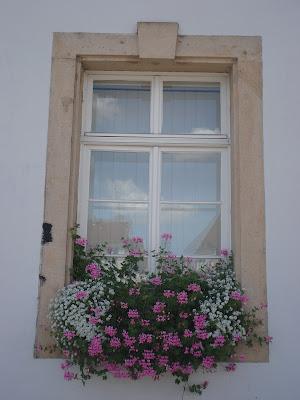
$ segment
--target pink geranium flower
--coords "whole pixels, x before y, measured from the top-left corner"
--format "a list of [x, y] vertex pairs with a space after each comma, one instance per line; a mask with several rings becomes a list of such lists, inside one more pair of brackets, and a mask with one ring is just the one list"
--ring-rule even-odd
[[272, 336], [265, 336], [264, 339], [265, 343], [267, 343], [267, 344], [272, 342], [273, 338]]
[[201, 291], [201, 287], [197, 284], [196, 283], [192, 283], [188, 285], [187, 290], [193, 292], [199, 292]]
[[66, 337], [69, 341], [73, 339], [76, 335], [74, 331], [66, 330], [64, 333], [64, 337]]
[[226, 257], [229, 255], [229, 251], [226, 249], [221, 249], [220, 254], [221, 256]]
[[178, 303], [180, 304], [184, 304], [188, 303], [188, 297], [187, 292], [183, 291], [179, 293], [178, 292], [177, 299]]
[[88, 354], [91, 356], [96, 356], [102, 353], [102, 347], [101, 338], [98, 336], [94, 336], [91, 341], [88, 350]]
[[75, 244], [80, 246], [85, 247], [87, 244], [87, 239], [81, 238], [82, 237], [75, 239]]
[[194, 324], [196, 331], [201, 330], [205, 327], [206, 323], [206, 315], [200, 314], [198, 314], [194, 316]]
[[243, 303], [247, 303], [249, 300], [248, 296], [244, 294], [242, 294], [238, 291], [233, 291], [232, 293], [231, 291], [230, 298]]
[[161, 239], [167, 241], [172, 239], [172, 234], [170, 233], [166, 233], [168, 232], [161, 234]]
[[212, 347], [216, 348], [221, 347], [223, 347], [225, 343], [225, 337], [221, 335], [219, 336], [217, 336], [214, 340], [214, 344], [213, 342]]
[[78, 291], [75, 295], [76, 300], [78, 300], [85, 299], [88, 295], [89, 294], [85, 291]]
[[163, 292], [163, 296], [167, 298], [170, 298], [175, 296], [175, 291], [171, 290], [164, 290]]
[[157, 314], [162, 312], [165, 309], [166, 305], [165, 303], [157, 301], [153, 307], [152, 309], [154, 313], [158, 313]]
[[187, 338], [189, 338], [193, 336], [193, 332], [191, 330], [187, 329], [185, 329], [184, 332], [183, 336]]
[[64, 374], [64, 378], [66, 381], [70, 381], [74, 379], [75, 379], [75, 374], [72, 372], [68, 370], [65, 370]]
[[129, 309], [128, 313], [128, 317], [134, 319], [135, 319], [139, 318], [139, 314], [138, 310], [134, 309]]
[[87, 273], [89, 273], [92, 278], [95, 279], [99, 278], [102, 274], [101, 268], [95, 263], [90, 263], [92, 264], [88, 264], [85, 269]]
[[93, 316], [89, 316], [89, 323], [93, 325], [95, 325], [101, 321], [98, 319], [99, 318]]
[[160, 277], [157, 276], [152, 278], [151, 277], [150, 281], [152, 284], [156, 286], [160, 286], [162, 283], [162, 281]]
[[117, 348], [121, 347], [121, 342], [119, 338], [115, 337], [113, 337], [110, 341], [110, 346], [113, 348]]
[[132, 242], [137, 243], [143, 243], [143, 238], [138, 236], [135, 236], [131, 238]]
[[214, 366], [215, 360], [214, 356], [207, 356], [203, 358], [202, 364], [204, 368], [210, 369]]
[[107, 335], [111, 337], [115, 336], [117, 333], [117, 329], [111, 326], [105, 326], [104, 330]]

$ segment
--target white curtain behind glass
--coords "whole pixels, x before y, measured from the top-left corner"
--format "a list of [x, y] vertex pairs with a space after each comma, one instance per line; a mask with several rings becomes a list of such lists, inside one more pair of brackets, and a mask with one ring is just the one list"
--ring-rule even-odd
[[106, 133], [150, 133], [150, 84], [146, 83], [98, 82], [94, 82], [93, 91], [92, 122], [92, 131]]
[[200, 133], [215, 134], [220, 134], [220, 88], [219, 84], [188, 83], [177, 83], [165, 82], [163, 89], [163, 121], [162, 132], [166, 134], [183, 134], [187, 133], [194, 134]]
[[145, 244], [147, 247], [148, 237], [149, 172], [149, 154], [142, 152], [110, 151], [92, 151], [91, 156], [90, 181], [90, 190], [88, 224], [88, 241], [92, 246], [100, 242], [107, 241], [112, 248], [113, 254], [122, 254], [122, 249], [121, 238], [138, 235], [144, 238]]
[[220, 154], [207, 152], [197, 153], [183, 153], [163, 153], [162, 162], [160, 227], [160, 232], [170, 232], [173, 234], [172, 249], [177, 255], [183, 254], [187, 256], [217, 255], [220, 247]]

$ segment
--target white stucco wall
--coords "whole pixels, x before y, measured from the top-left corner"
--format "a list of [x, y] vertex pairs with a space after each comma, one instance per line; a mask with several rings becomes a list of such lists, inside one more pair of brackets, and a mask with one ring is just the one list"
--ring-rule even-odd
[[126, 381], [91, 382], [84, 388], [77, 382], [65, 383], [57, 360], [35, 360], [32, 356], [36, 315], [41, 228], [42, 221], [52, 33], [54, 31], [111, 32], [135, 32], [137, 21], [179, 21], [181, 34], [230, 35], [261, 35], [263, 40], [264, 84], [264, 135], [267, 237], [267, 267], [270, 334], [275, 337], [270, 352], [270, 364], [242, 364], [235, 373], [229, 374], [222, 371], [209, 377], [210, 385], [202, 398], [212, 400], [275, 400], [280, 399], [299, 400], [300, 316], [299, 308], [300, 300], [299, 230], [300, 224], [300, 173], [299, 160], [300, 138], [300, 46], [300, 0], [183, 0], [84, 0], [26, 0], [0, 0], [0, 189], [1, 238], [0, 243], [0, 272], [1, 276], [0, 305], [0, 400], [68, 399], [107, 400], [121, 398], [125, 400], [168, 399], [181, 399], [181, 391], [169, 378], [156, 385], [149, 380], [134, 383]]

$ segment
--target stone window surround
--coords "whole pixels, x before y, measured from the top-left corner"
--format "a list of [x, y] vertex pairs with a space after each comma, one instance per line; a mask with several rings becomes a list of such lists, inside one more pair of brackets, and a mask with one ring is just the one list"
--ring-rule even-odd
[[[35, 348], [52, 343], [49, 333], [48, 310], [49, 302], [59, 288], [63, 287], [69, 279], [69, 270], [72, 260], [72, 245], [69, 230], [76, 222], [82, 99], [83, 74], [85, 70], [114, 71], [191, 72], [227, 72], [230, 77], [231, 161], [232, 181], [232, 248], [234, 255], [237, 276], [252, 300], [252, 304], [263, 304], [267, 303], [266, 280], [264, 189], [263, 158], [262, 103], [262, 59], [261, 38], [256, 36], [178, 36], [178, 24], [171, 22], [148, 23], [140, 22], [136, 34], [68, 33], [53, 33], [53, 42], [48, 132], [44, 210], [44, 222], [52, 225], [50, 236], [52, 240], [42, 245], [41, 256], [39, 296]], [[268, 346], [240, 349], [247, 357], [247, 361], [266, 362], [269, 356]], [[263, 322], [259, 334], [267, 335], [267, 312], [265, 308], [259, 312]], [[35, 357], [48, 358], [55, 356], [47, 351], [35, 351]]]

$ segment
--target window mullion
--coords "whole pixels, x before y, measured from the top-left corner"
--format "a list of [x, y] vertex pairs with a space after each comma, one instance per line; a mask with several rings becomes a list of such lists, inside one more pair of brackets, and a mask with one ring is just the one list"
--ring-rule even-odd
[[[159, 246], [159, 210], [160, 188], [160, 153], [158, 147], [154, 147], [152, 151], [151, 173], [152, 177], [151, 182], [151, 200], [150, 225], [150, 250], [158, 250]], [[155, 267], [154, 261], [151, 256], [149, 261], [150, 265], [150, 271], [154, 271]]]
[[81, 165], [79, 173], [79, 190], [78, 203], [77, 218], [79, 225], [79, 232], [82, 237], [87, 237], [88, 214], [89, 206], [89, 195], [90, 173], [90, 164], [91, 150], [86, 147], [87, 146], [82, 146], [81, 150], [80, 159], [80, 165]]
[[159, 134], [161, 132], [162, 118], [162, 81], [160, 77], [156, 76], [153, 77], [152, 88], [152, 100], [153, 124], [153, 131], [151, 131], [155, 134]]
[[226, 249], [231, 249], [231, 222], [230, 199], [230, 151], [228, 147], [221, 152], [221, 189], [220, 187], [221, 193], [220, 192], [221, 200], [221, 248]]

